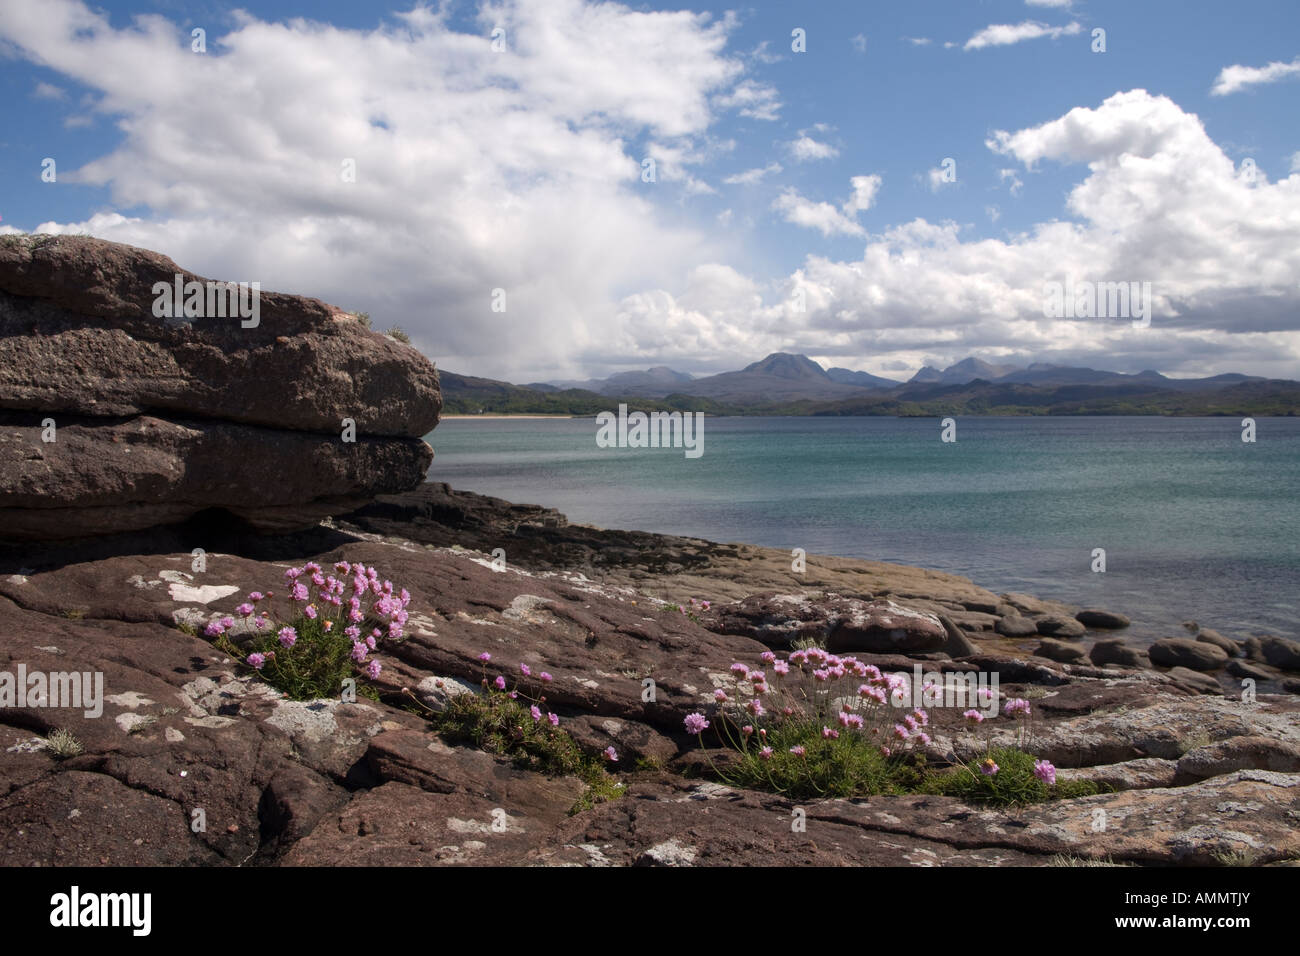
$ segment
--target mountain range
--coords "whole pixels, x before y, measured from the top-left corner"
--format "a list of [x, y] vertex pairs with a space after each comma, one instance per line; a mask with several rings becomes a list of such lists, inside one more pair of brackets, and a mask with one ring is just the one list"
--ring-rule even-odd
[[906, 382], [839, 367], [827, 369], [802, 354], [777, 352], [741, 369], [697, 378], [662, 366], [597, 379], [513, 384], [441, 371], [444, 399], [448, 413], [492, 412], [593, 414], [610, 406], [610, 399], [637, 399], [641, 408], [695, 410], [721, 414], [784, 414], [827, 415], [850, 414], [922, 415], [940, 413], [1017, 414], [1238, 414], [1300, 414], [1300, 383], [1232, 373], [1193, 379], [1173, 379], [1151, 369], [1134, 374], [1040, 363], [1024, 367], [994, 364], [972, 356], [941, 370], [926, 365]]

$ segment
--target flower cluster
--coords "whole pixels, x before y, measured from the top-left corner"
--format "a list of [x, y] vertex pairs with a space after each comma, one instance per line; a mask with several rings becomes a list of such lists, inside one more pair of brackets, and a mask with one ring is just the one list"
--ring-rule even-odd
[[[839, 739], [841, 732], [860, 734], [877, 746], [883, 756], [890, 757], [912, 748], [923, 748], [931, 742], [927, 729], [930, 717], [925, 709], [917, 707], [898, 718], [891, 705], [892, 696], [909, 688], [902, 676], [882, 673], [879, 668], [850, 656], [838, 656], [816, 647], [792, 652], [784, 660], [770, 650], [761, 655], [763, 667], [755, 670], [738, 661], [730, 666], [732, 685], [714, 690], [715, 715], [725, 725], [741, 726], [741, 749], [746, 749], [756, 724], [767, 718], [773, 727], [789, 722], [811, 722], [820, 727], [822, 740]], [[697, 736], [711, 724], [702, 713], [688, 715], [684, 729]], [[761, 757], [769, 727], [758, 728]], [[800, 757], [802, 749], [787, 748]]]
[[[243, 660], [255, 669], [268, 674], [268, 666], [287, 682], [315, 684], [316, 671], [358, 671], [371, 680], [378, 679], [383, 666], [371, 656], [383, 639], [401, 639], [407, 619], [411, 593], [382, 578], [374, 567], [339, 560], [329, 573], [314, 561], [284, 571], [287, 604], [275, 608], [273, 592], [252, 591], [234, 611], [246, 622], [241, 631], [253, 633], [253, 649]], [[235, 649], [229, 639], [237, 630], [236, 618], [227, 615], [206, 625], [205, 634], [210, 638], [223, 639], [228, 649]]]

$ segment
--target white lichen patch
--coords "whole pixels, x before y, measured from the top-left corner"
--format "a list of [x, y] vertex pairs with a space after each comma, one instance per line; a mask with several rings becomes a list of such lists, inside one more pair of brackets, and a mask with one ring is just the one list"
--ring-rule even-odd
[[645, 855], [660, 865], [667, 866], [691, 866], [697, 854], [696, 848], [684, 845], [674, 838], [656, 845], [645, 851]]
[[581, 678], [571, 675], [571, 679], [575, 681], [585, 688], [591, 689], [595, 689], [600, 686], [598, 682], [590, 679]]
[[553, 600], [530, 594], [522, 594], [515, 597], [509, 606], [502, 611], [502, 617], [508, 620], [525, 622], [531, 624], [542, 624], [551, 618], [551, 614], [543, 609], [545, 605], [552, 604]]
[[138, 589], [144, 589], [156, 587], [162, 584], [161, 580], [156, 579], [152, 580], [145, 580], [142, 575], [137, 574], [127, 578], [127, 583]]
[[34, 649], [58, 655], [64, 653], [56, 646], [50, 645], [46, 646], [36, 645]]
[[177, 743], [182, 742], [186, 739], [183, 733], [177, 729], [169, 727], [164, 730], [164, 737], [167, 742], [172, 743]]
[[28, 578], [26, 575], [15, 574], [8, 576], [6, 580], [10, 583], [18, 585], [23, 585], [28, 583]]
[[114, 719], [118, 727], [124, 732], [130, 734], [144, 729], [156, 721], [156, 717], [129, 712], [117, 715]]
[[11, 753], [35, 753], [45, 749], [48, 743], [43, 739], [39, 737], [32, 737], [30, 738], [17, 740], [14, 745], [6, 748], [6, 752]]
[[579, 849], [583, 850], [588, 856], [588, 865], [595, 867], [610, 867], [614, 865], [604, 854], [601, 848], [593, 844], [587, 843], [577, 845]]
[[171, 583], [168, 588], [172, 601], [179, 603], [196, 603], [205, 605], [219, 599], [227, 597], [238, 592], [239, 588], [233, 585], [207, 585], [193, 586], [177, 583]]
[[130, 709], [134, 709], [138, 707], [151, 705], [156, 702], [136, 692], [132, 691], [106, 697], [105, 701], [114, 705]]

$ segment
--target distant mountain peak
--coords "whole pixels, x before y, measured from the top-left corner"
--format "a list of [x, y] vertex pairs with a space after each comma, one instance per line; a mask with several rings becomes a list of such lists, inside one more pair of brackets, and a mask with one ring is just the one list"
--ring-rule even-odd
[[770, 354], [763, 359], [744, 368], [743, 372], [754, 372], [787, 379], [813, 379], [830, 382], [830, 377], [821, 365], [801, 354], [778, 352]]

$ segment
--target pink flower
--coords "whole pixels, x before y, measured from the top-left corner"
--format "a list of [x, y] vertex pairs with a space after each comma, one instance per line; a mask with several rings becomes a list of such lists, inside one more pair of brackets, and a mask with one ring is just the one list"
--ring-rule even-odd
[[540, 709], [537, 705], [532, 705], [530, 708], [530, 714], [535, 722], [540, 721], [542, 716]]
[[366, 670], [366, 673], [369, 679], [373, 680], [378, 678], [382, 669], [379, 661], [371, 660]]
[[288, 648], [292, 648], [296, 642], [297, 638], [296, 630], [290, 626], [285, 626], [280, 629], [278, 633], [279, 640], [283, 647]]
[[727, 702], [729, 698], [725, 691], [719, 688], [714, 691], [714, 698], [716, 702], [721, 703]]
[[864, 724], [864, 718], [860, 715], [852, 714], [847, 716], [847, 726], [854, 729], [861, 729]]
[[753, 690], [756, 694], [761, 695], [768, 692], [770, 688], [766, 683], [758, 683], [753, 686]]
[[1000, 768], [993, 759], [990, 757], [982, 761], [979, 765], [980, 772], [984, 775], [989, 776], [997, 774]]
[[921, 726], [928, 726], [928, 713], [923, 709], [917, 708], [912, 711], [912, 716], [918, 721]]
[[765, 663], [771, 663], [775, 662], [775, 654], [770, 651], [765, 651], [760, 656]]
[[685, 719], [685, 727], [688, 733], [697, 735], [701, 733], [710, 726], [709, 722], [702, 713], [691, 713]]
[[482, 662], [486, 662], [490, 661], [492, 654], [485, 652], [478, 655], [478, 659]]
[[830, 676], [830, 671], [825, 669], [818, 669], [814, 671], [814, 678], [820, 682], [825, 682], [829, 680]]
[[363, 643], [354, 643], [352, 648], [351, 655], [352, 659], [359, 663], [364, 662], [368, 653], [368, 649]]
[[922, 731], [915, 735], [917, 740], [919, 740], [923, 747], [931, 744], [931, 739], [928, 734]]
[[494, 679], [494, 686], [499, 690], [505, 690], [506, 685], [506, 681], [504, 677], [499, 675]]
[[750, 701], [746, 706], [746, 710], [754, 716], [758, 717], [763, 716], [766, 712], [761, 703], [756, 697]]
[[236, 608], [236, 612], [242, 616], [247, 617], [253, 614], [254, 608], [252, 604], [246, 603], [240, 605]]
[[1056, 769], [1050, 761], [1046, 760], [1035, 760], [1034, 772], [1035, 776], [1050, 786], [1054, 786], [1056, 782]]
[[559, 719], [557, 715], [553, 713], [548, 713], [547, 717], [552, 726], [558, 726], [559, 722]]
[[779, 660], [773, 663], [773, 670], [779, 675], [785, 675], [789, 673], [789, 664], [785, 661]]
[[740, 679], [746, 679], [749, 672], [747, 667], [741, 663], [733, 663], [730, 668], [730, 671]]
[[969, 723], [977, 725], [985, 719], [983, 714], [979, 710], [971, 709], [964, 712], [963, 716]]
[[264, 666], [265, 658], [263, 654], [254, 652], [247, 657], [247, 663], [254, 668], [260, 670]]
[[1003, 711], [1004, 715], [1011, 716], [1018, 713], [1022, 713], [1026, 717], [1030, 716], [1031, 709], [1028, 700], [1017, 698], [1007, 702], [1004, 706]]
[[760, 750], [759, 755], [762, 760], [770, 760], [773, 754], [773, 748], [766, 746]]
[[766, 679], [765, 671], [756, 670], [751, 672], [747, 675], [747, 679], [756, 684], [763, 683]]
[[609, 762], [617, 762], [619, 758], [615, 749], [613, 746], [609, 746], [603, 751], [603, 755]]
[[745, 736], [749, 736], [753, 734], [754, 728], [750, 725], [743, 725], [742, 730]]
[[374, 650], [377, 644], [376, 640], [373, 636], [369, 636], [365, 639], [365, 643], [370, 650]]
[[826, 726], [824, 726], [822, 730], [822, 735], [824, 739], [835, 739], [839, 737], [839, 731]]
[[308, 618], [314, 620], [317, 616], [316, 608], [312, 605], [308, 605], [304, 608], [303, 612]]
[[553, 679], [552, 675], [544, 671], [539, 674], [539, 678], [544, 682], [551, 682]]
[[895, 724], [893, 730], [894, 736], [899, 740], [907, 740], [910, 735], [909, 729], [900, 724]]
[[213, 621], [206, 626], [205, 631], [205, 635], [209, 637], [214, 637], [219, 636], [224, 633], [225, 629], [220, 621]]
[[800, 745], [796, 745], [788, 749], [790, 753], [800, 757], [804, 757], [806, 752], [804, 747]]
[[260, 602], [265, 596], [260, 592], [255, 591], [248, 594], [248, 600], [253, 603]]
[[526, 663], [520, 663], [519, 667], [521, 672], [525, 676], [531, 676], [531, 671], [529, 667]]
[[884, 757], [888, 757], [892, 755], [892, 751], [890, 747], [886, 745], [882, 745], [880, 748], [880, 752]]
[[228, 615], [221, 618], [220, 623], [223, 629], [227, 629], [232, 628], [235, 624], [234, 619]]

